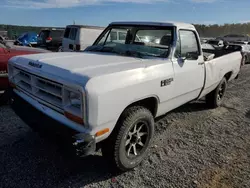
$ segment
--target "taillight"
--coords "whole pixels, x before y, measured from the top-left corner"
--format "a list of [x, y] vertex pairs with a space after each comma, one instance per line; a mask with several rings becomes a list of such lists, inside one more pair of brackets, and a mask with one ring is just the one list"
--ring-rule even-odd
[[76, 51], [80, 51], [81, 49], [81, 45], [77, 44], [76, 47]]
[[52, 37], [48, 37], [46, 40], [47, 43], [52, 41]]

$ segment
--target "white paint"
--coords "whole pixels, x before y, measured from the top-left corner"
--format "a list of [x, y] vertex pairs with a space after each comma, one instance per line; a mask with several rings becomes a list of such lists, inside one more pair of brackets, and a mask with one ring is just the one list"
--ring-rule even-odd
[[[74, 28], [77, 30], [76, 37], [74, 40], [69, 38], [65, 38], [64, 36], [62, 43], [62, 51], [67, 52], [71, 52], [76, 51], [76, 45], [80, 45], [80, 50], [82, 51], [88, 47], [88, 46], [92, 45], [97, 38], [101, 33], [104, 30], [100, 28], [86, 28], [82, 26], [76, 25], [69, 25], [71, 26], [67, 26], [66, 29], [69, 28]], [[71, 48], [70, 47], [71, 44], [73, 47], [73, 49]]]
[[[119, 117], [126, 107], [136, 101], [150, 97], [155, 97], [158, 102], [157, 117], [185, 103], [198, 98], [203, 87], [205, 87], [200, 97], [204, 96], [214, 89], [225, 75], [228, 71], [233, 73], [230, 80], [236, 77], [240, 69], [241, 53], [237, 52], [208, 61], [203, 64], [204, 60], [202, 55], [195, 61], [186, 61], [182, 64], [174, 56], [176, 41], [175, 41], [169, 58], [147, 58], [141, 59], [133, 57], [128, 57], [105, 53], [88, 52], [78, 53], [60, 53], [40, 54], [15, 57], [10, 60], [9, 64], [20, 67], [20, 68], [51, 80], [67, 85], [67, 87], [81, 87], [86, 96], [86, 108], [85, 110], [87, 119], [88, 131], [91, 135], [104, 128], [113, 129]], [[195, 28], [190, 24], [176, 23], [160, 23], [144, 22], [138, 23], [130, 22], [126, 24], [156, 25], [161, 26], [174, 26], [178, 29], [188, 29], [196, 32]], [[161, 81], [169, 78], [173, 78], [173, 82], [169, 85], [165, 87], [160, 87]], [[65, 117], [50, 115], [52, 117], [68, 126], [69, 120], [65, 121]], [[28, 65], [31, 60], [43, 65], [41, 69], [34, 68]], [[41, 104], [29, 102], [39, 110]], [[105, 139], [110, 133], [98, 138], [98, 141]]]

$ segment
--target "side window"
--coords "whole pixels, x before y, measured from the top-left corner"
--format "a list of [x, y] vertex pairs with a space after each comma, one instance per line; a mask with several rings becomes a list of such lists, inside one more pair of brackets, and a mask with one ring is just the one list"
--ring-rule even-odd
[[76, 39], [77, 31], [79, 29], [75, 28], [71, 28], [70, 34], [69, 35], [69, 39], [74, 40]]
[[187, 54], [192, 55], [200, 55], [198, 43], [195, 33], [192, 31], [184, 30], [180, 30], [180, 35], [181, 49], [180, 47], [181, 53], [181, 57], [187, 57]]
[[64, 38], [69, 38], [70, 30], [70, 28], [66, 28], [64, 35]]

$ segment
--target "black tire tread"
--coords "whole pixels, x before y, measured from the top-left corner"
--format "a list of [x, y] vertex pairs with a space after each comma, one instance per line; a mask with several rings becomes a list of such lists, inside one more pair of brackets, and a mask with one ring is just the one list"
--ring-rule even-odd
[[221, 103], [219, 104], [217, 100], [217, 93], [220, 86], [223, 82], [226, 82], [226, 90], [227, 88], [227, 81], [225, 77], [223, 77], [223, 78], [219, 84], [213, 91], [208, 94], [207, 93], [206, 100], [206, 104], [211, 108], [216, 108], [220, 106], [221, 104]]
[[109, 160], [118, 170], [125, 171], [129, 170], [129, 169], [123, 166], [119, 161], [119, 147], [121, 143], [126, 127], [129, 126], [134, 119], [134, 117], [138, 114], [147, 114], [153, 121], [153, 116], [151, 112], [146, 108], [141, 106], [132, 106], [125, 110], [119, 119], [117, 124], [114, 130], [110, 136], [104, 144], [102, 148], [103, 155], [107, 158], [109, 159]]

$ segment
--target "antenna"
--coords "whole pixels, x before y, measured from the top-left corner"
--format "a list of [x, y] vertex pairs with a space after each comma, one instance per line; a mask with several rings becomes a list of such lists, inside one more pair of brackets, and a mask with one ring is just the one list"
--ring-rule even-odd
[[73, 20], [73, 25], [75, 25], [75, 20]]

